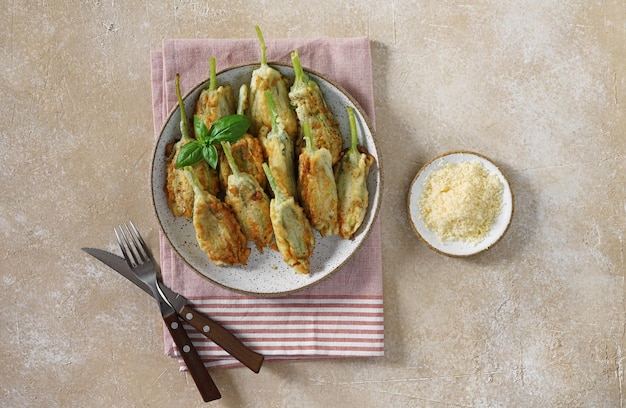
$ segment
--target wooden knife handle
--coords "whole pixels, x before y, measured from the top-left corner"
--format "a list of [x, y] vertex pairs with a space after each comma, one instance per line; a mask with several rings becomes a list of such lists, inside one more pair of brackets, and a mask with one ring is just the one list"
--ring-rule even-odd
[[245, 345], [229, 331], [219, 324], [186, 304], [180, 314], [185, 320], [197, 330], [218, 345], [246, 366], [256, 373], [259, 372], [264, 359], [264, 356], [252, 350]]
[[175, 312], [162, 316], [172, 337], [177, 346], [179, 351], [182, 356], [193, 379], [202, 397], [205, 402], [216, 400], [221, 398], [221, 394], [203, 363], [197, 351], [192, 343], [176, 313]]

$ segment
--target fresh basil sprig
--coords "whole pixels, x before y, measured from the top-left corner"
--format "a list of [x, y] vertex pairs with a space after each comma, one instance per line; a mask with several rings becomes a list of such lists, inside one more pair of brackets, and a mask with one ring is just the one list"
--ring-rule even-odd
[[247, 116], [236, 114], [225, 116], [213, 123], [209, 130], [200, 116], [194, 115], [194, 128], [196, 139], [184, 145], [179, 151], [176, 163], [176, 168], [195, 165], [203, 159], [214, 169], [217, 167], [218, 159], [218, 154], [216, 146], [224, 142], [234, 143], [242, 137], [248, 129], [251, 121]]

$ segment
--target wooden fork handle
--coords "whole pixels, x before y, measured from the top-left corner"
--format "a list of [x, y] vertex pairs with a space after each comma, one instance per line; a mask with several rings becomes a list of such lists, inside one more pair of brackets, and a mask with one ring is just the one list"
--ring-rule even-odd
[[264, 360], [264, 356], [252, 350], [245, 345], [233, 334], [218, 323], [198, 312], [187, 304], [181, 311], [180, 315], [191, 325], [201, 333], [221, 347], [227, 352], [253, 371], [258, 373]]
[[203, 363], [196, 349], [192, 343], [185, 330], [182, 323], [175, 312], [162, 316], [172, 337], [177, 346], [180, 353], [202, 397], [205, 402], [216, 400], [221, 398], [221, 394]]

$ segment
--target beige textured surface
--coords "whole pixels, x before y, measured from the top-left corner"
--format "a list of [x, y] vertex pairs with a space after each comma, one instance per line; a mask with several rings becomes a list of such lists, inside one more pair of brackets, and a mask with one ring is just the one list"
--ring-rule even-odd
[[[148, 52], [159, 48], [163, 38], [254, 37], [253, 24], [261, 25], [266, 37], [370, 36], [374, 63], [377, 131], [385, 168], [383, 212], [386, 354], [385, 358], [267, 364], [257, 376], [244, 369], [216, 370], [213, 375], [224, 396], [215, 407], [321, 407], [568, 406], [616, 407], [624, 404], [625, 305], [624, 300], [626, 194], [625, 190], [626, 6], [622, 1], [395, 1], [235, 2], [62, 0], [0, 3], [0, 68], [2, 95], [0, 102], [0, 167], [3, 179], [0, 200], [0, 273], [4, 305], [0, 313], [0, 407], [128, 407], [203, 406], [190, 377], [163, 355], [160, 322], [151, 300], [78, 250], [83, 245], [115, 250], [110, 228], [129, 217], [142, 227], [151, 245], [157, 246], [157, 228], [150, 204], [148, 174], [153, 144]], [[508, 176], [517, 199], [512, 228], [502, 242], [483, 255], [464, 260], [446, 258], [427, 249], [408, 227], [405, 199], [409, 183], [421, 165], [438, 154], [454, 149], [472, 149], [494, 159]]]

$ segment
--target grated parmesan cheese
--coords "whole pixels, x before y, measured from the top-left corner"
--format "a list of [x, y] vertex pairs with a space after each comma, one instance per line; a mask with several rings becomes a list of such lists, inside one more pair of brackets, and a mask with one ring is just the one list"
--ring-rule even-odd
[[495, 174], [490, 174], [477, 159], [469, 162], [449, 163], [433, 171], [425, 182], [425, 187], [419, 201], [419, 205], [421, 209], [421, 218], [427, 227], [432, 230], [441, 241], [461, 241], [473, 243], [477, 243], [486, 237], [499, 215], [502, 207], [502, 195], [503, 187], [501, 182]]

